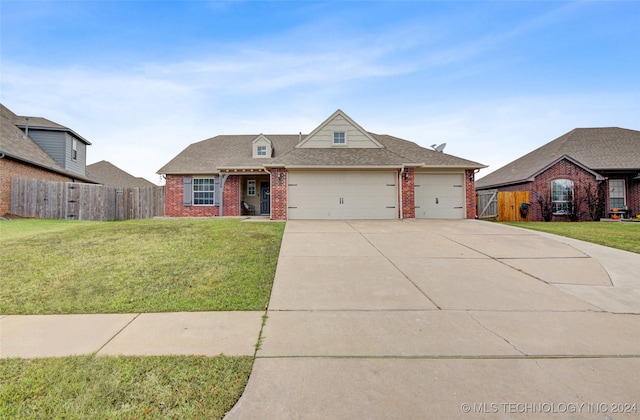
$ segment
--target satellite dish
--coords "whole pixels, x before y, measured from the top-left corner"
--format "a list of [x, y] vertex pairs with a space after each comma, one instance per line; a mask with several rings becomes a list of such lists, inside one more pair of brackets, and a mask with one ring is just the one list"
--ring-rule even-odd
[[432, 148], [437, 152], [438, 152], [442, 153], [445, 147], [446, 147], [446, 143], [439, 144], [441, 145], [436, 146], [436, 144], [431, 145]]

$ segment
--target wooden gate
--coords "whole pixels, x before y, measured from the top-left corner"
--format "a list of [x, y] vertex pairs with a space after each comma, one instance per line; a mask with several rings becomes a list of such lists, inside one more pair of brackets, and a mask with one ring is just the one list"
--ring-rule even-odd
[[521, 206], [524, 204], [530, 207], [530, 195], [529, 191], [517, 191], [513, 192], [498, 192], [497, 206], [498, 208], [498, 221], [529, 221], [529, 216], [523, 217], [520, 210]]
[[498, 202], [497, 197], [498, 191], [494, 189], [495, 190], [484, 190], [476, 192], [477, 213], [479, 219], [492, 219], [498, 217]]

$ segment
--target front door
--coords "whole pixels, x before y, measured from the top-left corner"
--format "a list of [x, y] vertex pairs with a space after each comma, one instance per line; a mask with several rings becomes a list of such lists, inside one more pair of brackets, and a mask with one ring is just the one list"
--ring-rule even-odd
[[270, 182], [260, 182], [260, 215], [270, 215]]

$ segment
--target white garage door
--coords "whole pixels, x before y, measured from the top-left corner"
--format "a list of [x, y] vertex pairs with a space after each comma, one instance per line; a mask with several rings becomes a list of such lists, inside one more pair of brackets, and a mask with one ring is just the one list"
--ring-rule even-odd
[[465, 218], [465, 199], [464, 178], [463, 174], [415, 174], [415, 213], [416, 218], [439, 218], [456, 219]]
[[330, 172], [289, 172], [288, 183], [288, 219], [398, 219], [397, 178], [396, 172], [360, 172], [332, 171]]

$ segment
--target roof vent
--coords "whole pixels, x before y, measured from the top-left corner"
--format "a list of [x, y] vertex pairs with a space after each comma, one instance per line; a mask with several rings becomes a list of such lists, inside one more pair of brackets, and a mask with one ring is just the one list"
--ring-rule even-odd
[[28, 138], [29, 132], [28, 134], [29, 126], [29, 117], [25, 117], [25, 133], [23, 137], [24, 140], [26, 141]]

